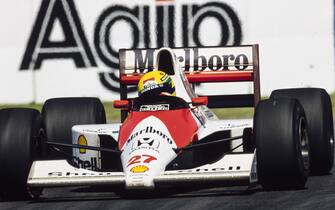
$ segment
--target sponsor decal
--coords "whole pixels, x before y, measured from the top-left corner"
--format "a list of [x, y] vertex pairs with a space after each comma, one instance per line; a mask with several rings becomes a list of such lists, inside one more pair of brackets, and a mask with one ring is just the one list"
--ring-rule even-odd
[[[79, 145], [87, 146], [88, 145], [87, 140], [84, 135], [80, 135], [78, 138], [77, 143]], [[80, 154], [84, 154], [86, 153], [86, 149], [84, 148], [80, 148], [79, 150]]]
[[147, 166], [143, 165], [137, 165], [139, 166], [135, 166], [130, 169], [131, 172], [134, 173], [143, 173], [150, 170], [149, 169]]
[[143, 81], [143, 85], [144, 87], [152, 84], [155, 84], [155, 78], [153, 77], [151, 78], [149, 78]]
[[[235, 54], [219, 54], [217, 55], [199, 54], [199, 48], [183, 48], [184, 54], [177, 57], [178, 61], [184, 64], [184, 70], [187, 71], [206, 71], [204, 70], [210, 71], [227, 70], [225, 71], [232, 70], [237, 70], [241, 71], [247, 69], [251, 65], [248, 60], [253, 60], [246, 55], [247, 54], [242, 53], [234, 55]], [[154, 50], [148, 49], [150, 50], [135, 50], [135, 59], [133, 64], [135, 68], [134, 73], [144, 72], [147, 70], [153, 69], [154, 65]], [[191, 70], [191, 65], [193, 67]]]
[[89, 172], [79, 172], [69, 171], [63, 172], [59, 171], [55, 171], [53, 172], [49, 172], [48, 175], [50, 177], [60, 177], [77, 176], [112, 176], [114, 175], [112, 174], [116, 172], [94, 172], [95, 171]]
[[153, 83], [151, 84], [145, 85], [142, 91], [142, 94], [150, 90], [156, 89], [157, 88], [162, 88], [163, 86], [163, 84], [157, 84]]
[[139, 147], [150, 147], [158, 149], [156, 148], [158, 148], [160, 144], [159, 140], [151, 138], [152, 137], [146, 137], [139, 139], [133, 143], [132, 148], [133, 150]]
[[239, 124], [235, 123], [237, 124], [229, 123], [227, 125], [226, 123], [223, 127], [223, 129], [232, 129], [237, 128], [250, 127], [250, 123], [245, 123]]
[[89, 169], [94, 171], [99, 170], [98, 166], [97, 159], [96, 157], [92, 157], [88, 160], [82, 160], [78, 157], [73, 157], [73, 163], [76, 167], [85, 169]]
[[131, 135], [129, 139], [127, 139], [127, 143], [128, 143], [134, 139], [136, 137], [142, 134], [150, 134], [150, 133], [159, 135], [161, 137], [166, 140], [169, 144], [173, 144], [173, 142], [171, 138], [170, 138], [165, 134], [161, 131], [160, 132], [157, 128], [157, 130], [151, 126], [147, 126], [147, 127], [140, 130], [132, 134]]
[[239, 170], [240, 166], [236, 166], [236, 167], [231, 166], [227, 168], [202, 168], [192, 169], [182, 170], [178, 170], [177, 173], [197, 173], [195, 172], [202, 173], [207, 173], [205, 172], [213, 173], [218, 172], [216, 173], [221, 173], [226, 171]]
[[81, 131], [83, 132], [91, 133], [102, 134], [106, 134], [107, 132], [105, 128], [91, 129], [86, 129], [86, 128]]
[[129, 167], [131, 165], [141, 163], [149, 163], [154, 160], [157, 160], [157, 158], [153, 156], [149, 155], [136, 155], [134, 156], [129, 159], [127, 167]]
[[205, 124], [206, 123], [206, 119], [202, 112], [200, 111], [201, 107], [202, 106], [198, 107], [192, 110], [194, 114], [200, 122], [201, 124]]
[[141, 105], [140, 110], [141, 111], [164, 111], [169, 110], [169, 104], [158, 104], [156, 105]]
[[209, 119], [214, 117], [214, 115], [212, 111], [208, 109], [206, 109], [204, 110], [204, 114], [205, 114], [208, 119], [209, 117]]
[[[114, 46], [113, 41], [115, 37], [110, 38], [112, 29], [117, 30], [125, 24], [131, 28], [130, 41], [131, 45], [127, 48], [158, 48], [163, 46], [176, 47], [177, 38], [181, 47], [196, 46], [204, 46], [208, 45], [203, 38], [209, 31], [202, 31], [201, 25], [209, 19], [215, 19], [217, 24], [213, 28], [222, 30], [216, 46], [240, 45], [242, 38], [242, 32], [240, 20], [235, 10], [228, 4], [221, 1], [213, 1], [202, 4], [191, 3], [179, 4], [170, 3], [166, 4], [159, 2], [155, 4], [143, 4], [135, 6], [121, 5], [123, 3], [108, 5], [96, 18], [92, 43], [88, 40], [74, 0], [43, 0], [34, 23], [20, 66], [20, 70], [38, 70], [42, 68], [44, 62], [48, 60], [72, 59], [77, 69], [98, 66], [98, 59], [112, 71], [107, 73], [99, 73], [100, 81], [105, 88], [112, 91], [120, 92], [118, 74], [119, 59], [118, 54], [119, 46]], [[212, 70], [225, 69], [226, 60], [235, 60], [236, 64], [246, 62], [245, 55], [215, 55], [209, 58], [198, 55], [194, 50], [194, 61], [195, 69], [207, 67]], [[153, 55], [149, 50], [144, 58], [141, 52], [137, 51], [135, 62], [137, 67], [141, 71], [146, 66], [152, 66]], [[52, 40], [51, 35], [55, 27], [55, 22], [59, 23], [63, 32], [63, 40]], [[191, 60], [189, 52], [185, 51], [184, 59], [187, 64]], [[128, 90], [136, 91], [136, 87], [132, 87]], [[97, 57], [92, 53], [97, 51]], [[152, 32], [150, 28], [156, 28]], [[201, 67], [198, 61], [202, 61]], [[177, 23], [181, 28], [176, 27]]]

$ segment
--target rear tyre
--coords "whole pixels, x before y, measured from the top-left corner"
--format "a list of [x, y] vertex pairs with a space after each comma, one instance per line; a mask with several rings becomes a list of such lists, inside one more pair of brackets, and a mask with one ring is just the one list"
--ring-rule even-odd
[[317, 175], [328, 174], [332, 168], [333, 164], [334, 156], [334, 137], [333, 118], [331, 101], [330, 97], [327, 92], [323, 89], [315, 88], [301, 88], [299, 89], [285, 89], [277, 90], [273, 91], [270, 97], [273, 98], [280, 98], [284, 97], [289, 98], [295, 98], [299, 100], [304, 109], [306, 115], [308, 127], [309, 141], [310, 151], [311, 173]]
[[[102, 102], [97, 98], [54, 98], [46, 101], [44, 105], [42, 110], [43, 122], [46, 138], [47, 140], [55, 142], [60, 143], [72, 144], [72, 126], [82, 124], [105, 124], [106, 122], [105, 112]], [[72, 155], [72, 148], [65, 147], [67, 148], [62, 148], [62, 152], [57, 152], [54, 150], [48, 149], [48, 159], [67, 159], [72, 161], [70, 155]]]
[[266, 189], [272, 190], [275, 189], [296, 189], [303, 188], [307, 179], [309, 170], [309, 157], [308, 146], [307, 125], [305, 115], [302, 107], [298, 101], [294, 99], [279, 98], [281, 99], [272, 99], [261, 101], [256, 108], [254, 119], [254, 132], [256, 143], [257, 167], [260, 184]]
[[27, 187], [27, 179], [32, 162], [40, 156], [40, 141], [39, 136], [41, 128], [41, 118], [40, 113], [35, 109], [13, 108], [11, 109], [6, 109], [0, 110], [0, 191], [1, 197], [10, 200], [18, 200], [31, 198], [33, 196], [39, 196], [41, 192], [41, 189], [36, 189], [32, 190]]

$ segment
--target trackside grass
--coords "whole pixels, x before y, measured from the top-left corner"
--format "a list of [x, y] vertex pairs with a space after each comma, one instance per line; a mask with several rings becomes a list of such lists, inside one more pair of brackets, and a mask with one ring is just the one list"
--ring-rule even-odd
[[[227, 109], [212, 109], [219, 118], [229, 119], [238, 118], [252, 118], [254, 112], [253, 108], [229, 108]], [[107, 120], [110, 122], [115, 122], [120, 121], [120, 111], [113, 108], [112, 103], [113, 102], [105, 102], [103, 103], [105, 108]], [[17, 107], [26, 108], [33, 108], [41, 111], [42, 107], [42, 104], [36, 104], [32, 103], [34, 104], [4, 104], [0, 105], [0, 109], [7, 108]], [[335, 112], [334, 107], [335, 109], [335, 94], [334, 92], [331, 96], [333, 111], [334, 109], [333, 114]]]

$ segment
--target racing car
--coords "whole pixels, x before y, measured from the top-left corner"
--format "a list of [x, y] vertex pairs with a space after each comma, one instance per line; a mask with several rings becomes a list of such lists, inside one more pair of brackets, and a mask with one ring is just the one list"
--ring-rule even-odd
[[[334, 149], [333, 119], [331, 101], [327, 92], [320, 88], [299, 88], [274, 90], [268, 99], [261, 100], [260, 87], [258, 45], [243, 45], [245, 46], [186, 48], [134, 49], [121, 49], [119, 53], [120, 65], [120, 100], [114, 100], [114, 107], [121, 110], [121, 122], [106, 123], [104, 106], [98, 98], [83, 97], [71, 98], [54, 98], [46, 100], [41, 111], [25, 108], [12, 108], [0, 110], [0, 192], [2, 197], [10, 199], [33, 198], [41, 195], [43, 188], [75, 186], [108, 186], [109, 190], [122, 189], [126, 192], [157, 189], [164, 185], [180, 187], [186, 184], [216, 186], [232, 186], [260, 184], [264, 189], [272, 190], [283, 189], [300, 189], [304, 187], [309, 174], [321, 175], [329, 173], [332, 168]], [[131, 93], [145, 73], [158, 70], [162, 71], [174, 81], [175, 95], [137, 96]], [[244, 82], [252, 85], [253, 92], [247, 94], [219, 95], [198, 95], [195, 90], [199, 84], [210, 83], [230, 84], [238, 82]], [[229, 107], [254, 107], [254, 119], [219, 119], [211, 109]]]

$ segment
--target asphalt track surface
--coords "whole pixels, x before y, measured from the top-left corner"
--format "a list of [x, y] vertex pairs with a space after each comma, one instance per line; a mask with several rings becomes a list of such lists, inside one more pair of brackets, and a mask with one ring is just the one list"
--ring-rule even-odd
[[321, 176], [312, 176], [308, 179], [305, 189], [300, 190], [280, 191], [264, 191], [260, 186], [246, 187], [218, 187], [207, 189], [191, 189], [183, 187], [175, 191], [170, 190], [160, 191], [160, 193], [153, 193], [140, 197], [132, 197], [124, 198], [111, 191], [111, 188], [96, 188], [82, 187], [60, 188], [45, 189], [43, 194], [39, 200], [31, 201], [0, 201], [0, 209], [65, 209], [116, 209], [121, 210], [130, 209], [143, 210], [141, 209], [155, 210], [188, 209], [192, 210], [201, 209], [281, 209], [335, 209], [335, 166], [329, 175]]

